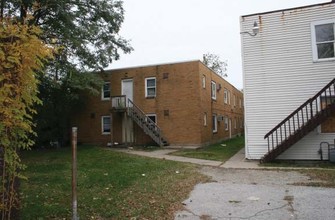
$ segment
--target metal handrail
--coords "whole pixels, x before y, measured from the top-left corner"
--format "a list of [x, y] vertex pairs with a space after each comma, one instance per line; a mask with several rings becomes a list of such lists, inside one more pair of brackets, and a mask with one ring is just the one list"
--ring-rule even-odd
[[[293, 134], [297, 132], [301, 129], [319, 114], [323, 111], [321, 104], [324, 98], [326, 106], [330, 104], [334, 104], [335, 100], [331, 100], [335, 97], [335, 78], [330, 82], [315, 95], [300, 106], [270, 131], [264, 136], [264, 139], [268, 139], [268, 152], [274, 149], [286, 140]], [[327, 101], [330, 100], [330, 103]], [[272, 146], [272, 148], [269, 147]]]
[[265, 135], [264, 138], [265, 139], [272, 133], [280, 127], [291, 118], [305, 107], [309, 104], [311, 105], [314, 101], [317, 101], [317, 98], [321, 96], [321, 94], [331, 87], [333, 84], [335, 88], [335, 85], [335, 77], [331, 82], [326, 85], [323, 89], [319, 91], [316, 95], [309, 99], [304, 103], [288, 116], [281, 122]]
[[126, 108], [126, 96], [124, 95], [120, 95], [122, 96], [111, 96], [112, 104], [112, 108]]
[[140, 126], [145, 126], [146, 129], [150, 137], [152, 137], [155, 141], [157, 143], [161, 146], [162, 146], [162, 133], [160, 127], [153, 121], [133, 102], [129, 99], [128, 100], [128, 114], [133, 117], [135, 112], [143, 121], [141, 122], [138, 121], [133, 118]]

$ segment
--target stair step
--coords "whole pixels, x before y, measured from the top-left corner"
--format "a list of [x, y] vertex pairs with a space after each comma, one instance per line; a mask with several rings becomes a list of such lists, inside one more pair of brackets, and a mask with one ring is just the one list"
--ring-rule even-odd
[[149, 135], [156, 143], [162, 146], [167, 146], [168, 144], [168, 142], [163, 139], [158, 126], [157, 125], [152, 123], [143, 112], [143, 111], [136, 106], [132, 101], [128, 100], [132, 105], [133, 107], [128, 109], [128, 114], [133, 121], [135, 122], [141, 127], [145, 134]]
[[[286, 135], [286, 123], [293, 119], [298, 118], [298, 123], [300, 118], [302, 114], [302, 123], [297, 125], [298, 128], [292, 132], [289, 136], [280, 141], [276, 146], [272, 146], [275, 148], [271, 150], [262, 157], [260, 161], [261, 163], [273, 161], [279, 155], [285, 151], [314, 129], [325, 121], [331, 116], [335, 113], [335, 100], [332, 101], [332, 103], [325, 106], [324, 109], [320, 110], [312, 115], [312, 118], [309, 118], [308, 121], [304, 121], [304, 111], [310, 107], [310, 112], [316, 111], [311, 107], [316, 103], [321, 103], [317, 100], [322, 100], [323, 97], [329, 97], [325, 91], [328, 91], [335, 87], [335, 78], [322, 89], [312, 98], [307, 101], [293, 112], [292, 114], [285, 119], [267, 134], [266, 134], [264, 138], [278, 138], [279, 128], [280, 130], [280, 137], [282, 134], [283, 124], [285, 127], [285, 137]], [[269, 148], [271, 145], [269, 143]], [[299, 113], [301, 114], [299, 117]], [[287, 125], [290, 126], [290, 124]], [[282, 139], [282, 137], [279, 138]]]

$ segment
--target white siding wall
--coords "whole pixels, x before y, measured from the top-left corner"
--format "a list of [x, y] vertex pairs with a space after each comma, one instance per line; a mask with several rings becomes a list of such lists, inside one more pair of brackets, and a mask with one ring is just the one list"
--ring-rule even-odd
[[[313, 96], [335, 77], [335, 61], [313, 63], [311, 36], [311, 22], [335, 18], [335, 4], [325, 5], [271, 13], [241, 17], [241, 31], [251, 31], [254, 22], [257, 21], [260, 27], [260, 32], [257, 36], [252, 37], [247, 34], [241, 34], [244, 83], [246, 144], [246, 157], [249, 159], [260, 159], [267, 151], [267, 142], [263, 136], [309, 98]], [[279, 157], [282, 159], [319, 159], [320, 157], [317, 152], [321, 141], [326, 141], [333, 142], [335, 138], [335, 134], [320, 134], [316, 128], [314, 131], [309, 134]]]

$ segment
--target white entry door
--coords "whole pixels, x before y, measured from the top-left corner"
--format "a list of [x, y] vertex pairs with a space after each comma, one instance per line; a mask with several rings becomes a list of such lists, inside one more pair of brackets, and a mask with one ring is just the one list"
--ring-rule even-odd
[[[132, 119], [127, 116], [127, 114], [124, 114], [124, 116], [122, 120], [122, 142], [126, 144], [133, 143], [134, 140], [133, 123]], [[126, 80], [122, 80], [121, 89], [121, 94], [126, 96], [126, 106], [129, 107], [133, 107], [128, 105], [128, 100], [129, 98], [132, 102], [133, 100], [133, 80], [131, 79], [124, 79]]]
[[122, 80], [121, 88], [122, 92], [121, 90], [122, 95], [126, 95], [126, 103], [127, 107], [129, 107], [128, 104], [128, 100], [129, 98], [132, 102], [133, 100], [133, 80], [131, 79], [124, 79], [126, 80]]

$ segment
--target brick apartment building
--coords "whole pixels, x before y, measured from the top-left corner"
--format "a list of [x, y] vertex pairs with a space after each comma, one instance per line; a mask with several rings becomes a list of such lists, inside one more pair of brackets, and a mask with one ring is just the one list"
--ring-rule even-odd
[[85, 107], [74, 118], [72, 125], [78, 127], [78, 141], [84, 143], [92, 143], [105, 145], [111, 143], [142, 145], [156, 144], [160, 145], [183, 146], [193, 145], [202, 146], [217, 142], [242, 134], [244, 130], [243, 105], [243, 93], [215, 73], [198, 60], [194, 61], [109, 70], [101, 74], [105, 82], [101, 92], [101, 96], [89, 96]]

